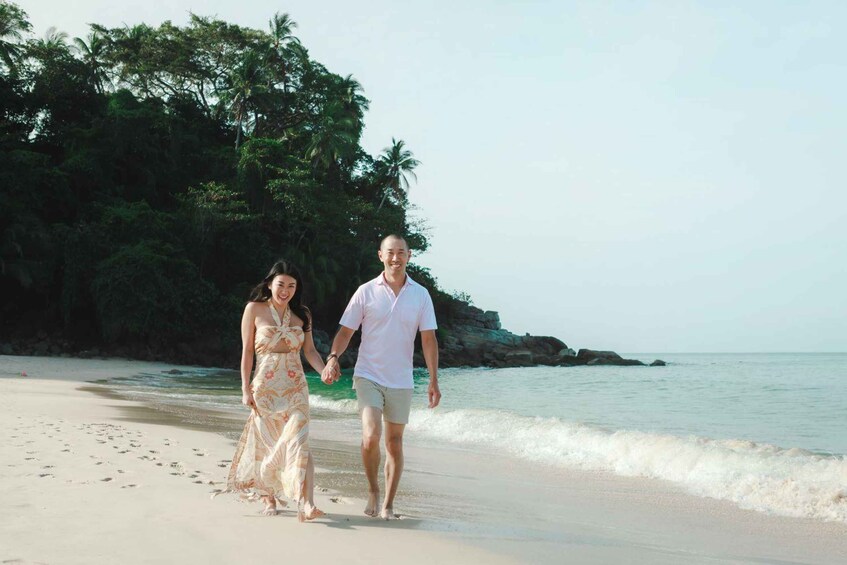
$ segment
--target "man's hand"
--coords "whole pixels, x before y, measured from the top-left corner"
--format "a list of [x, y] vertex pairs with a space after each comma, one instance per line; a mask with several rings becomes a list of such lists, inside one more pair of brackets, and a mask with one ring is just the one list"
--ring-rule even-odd
[[441, 397], [439, 386], [437, 381], [431, 380], [428, 389], [429, 408], [435, 408], [439, 404]]
[[330, 385], [339, 380], [340, 376], [340, 367], [336, 358], [332, 356], [326, 364], [324, 369], [321, 375], [321, 379], [325, 384]]

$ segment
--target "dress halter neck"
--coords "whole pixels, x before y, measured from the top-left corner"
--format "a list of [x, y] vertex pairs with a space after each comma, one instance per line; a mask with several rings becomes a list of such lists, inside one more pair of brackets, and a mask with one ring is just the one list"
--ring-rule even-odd
[[269, 299], [268, 303], [271, 313], [273, 319], [277, 326], [288, 327], [290, 319], [290, 309], [287, 304], [281, 321], [277, 311], [272, 302]]

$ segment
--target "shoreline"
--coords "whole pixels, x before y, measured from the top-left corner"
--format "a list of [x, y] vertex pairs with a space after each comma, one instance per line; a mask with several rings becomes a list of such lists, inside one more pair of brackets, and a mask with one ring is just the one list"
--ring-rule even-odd
[[[321, 509], [344, 518], [344, 530], [354, 529], [361, 544], [372, 540], [371, 531], [387, 527], [416, 539], [422, 535], [442, 549], [445, 562], [464, 562], [474, 559], [547, 563], [560, 562], [563, 553], [580, 563], [628, 562], [641, 563], [736, 563], [740, 562], [837, 563], [847, 559], [847, 527], [841, 524], [766, 515], [737, 508], [729, 502], [695, 497], [664, 481], [550, 467], [489, 453], [434, 447], [411, 434], [408, 439], [406, 469], [397, 508], [412, 508], [410, 519], [376, 525], [360, 514], [365, 502], [355, 495], [363, 490], [356, 439], [336, 419], [316, 417], [313, 429], [318, 484], [332, 490], [316, 494]], [[121, 426], [123, 434], [143, 434], [159, 454], [120, 453], [129, 446], [91, 445], [102, 464], [92, 467], [77, 459], [69, 471], [53, 471], [71, 456], [49, 447], [58, 439], [29, 437], [46, 455], [25, 455], [7, 447], [2, 458], [18, 467], [5, 467], [0, 499], [34, 526], [39, 519], [39, 510], [26, 507], [26, 498], [43, 492], [52, 501], [70, 496], [74, 490], [89, 489], [99, 513], [109, 511], [109, 495], [146, 494], [151, 498], [173, 500], [146, 509], [181, 528], [189, 528], [195, 512], [224, 520], [237, 529], [243, 517], [254, 517], [259, 508], [217, 498], [213, 504], [208, 499], [209, 491], [221, 485], [191, 484], [195, 481], [224, 481], [227, 468], [216, 466], [232, 455], [233, 442], [225, 433], [240, 420], [192, 408], [181, 414], [164, 412], [141, 402], [124, 400], [118, 391], [91, 382], [116, 376], [117, 372], [161, 371], [174, 368], [172, 364], [19, 357], [0, 357], [0, 404], [4, 428], [22, 427], [21, 420], [35, 419], [50, 429], [58, 427], [75, 436], [64, 443], [92, 441], [91, 424]], [[5, 525], [0, 536], [0, 545], [20, 550], [12, 557], [46, 561], [64, 561], [22, 552], [36, 534]], [[134, 518], [121, 515], [112, 527], [119, 536], [138, 526]], [[285, 521], [284, 530], [299, 535], [303, 527], [294, 520], [268, 519], [248, 523], [271, 522], [278, 536], [277, 524]], [[211, 548], [199, 541], [182, 549], [189, 554]], [[112, 469], [111, 481], [99, 484], [98, 469]], [[170, 452], [176, 446], [161, 446], [165, 438], [180, 441], [182, 452]], [[26, 368], [29, 378], [16, 377], [12, 365]], [[115, 463], [134, 462], [116, 475]], [[30, 456], [38, 458], [41, 466], [25, 459]], [[194, 449], [206, 449], [206, 455], [196, 455]], [[22, 435], [3, 444], [22, 441]], [[216, 549], [212, 558], [226, 554]], [[223, 535], [237, 547], [239, 541]], [[183, 466], [168, 470], [173, 462]], [[382, 541], [387, 532], [375, 534]]]
[[[405, 561], [422, 565], [433, 558], [448, 563], [480, 562], [513, 563], [508, 559], [465, 543], [459, 536], [424, 531], [414, 520], [382, 521], [362, 515], [364, 501], [347, 499], [332, 492], [316, 492], [316, 502], [330, 517], [301, 525], [290, 505], [275, 517], [260, 516], [261, 504], [242, 503], [235, 494], [209, 499], [214, 489], [223, 487], [234, 443], [219, 433], [176, 425], [172, 416], [157, 419], [152, 408], [108, 394], [92, 394], [90, 381], [102, 378], [104, 372], [114, 373], [114, 368], [75, 363], [50, 367], [51, 363], [28, 363], [27, 378], [8, 376], [9, 357], [0, 357], [0, 423], [5, 437], [0, 448], [3, 480], [0, 484], [0, 504], [11, 511], [0, 523], [0, 546], [3, 560], [56, 563], [111, 563], [117, 558], [126, 563], [174, 562], [239, 563], [266, 563], [270, 552], [294, 559], [347, 562], [387, 555], [407, 555], [407, 547], [426, 545], [428, 555], [414, 555]], [[121, 370], [149, 369], [150, 364], [122, 363]], [[44, 532], [50, 532], [50, 543], [44, 543]], [[147, 422], [133, 421], [143, 414]]]

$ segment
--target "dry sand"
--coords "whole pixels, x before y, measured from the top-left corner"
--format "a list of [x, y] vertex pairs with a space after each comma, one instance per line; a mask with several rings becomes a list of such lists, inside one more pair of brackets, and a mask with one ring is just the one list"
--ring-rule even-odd
[[[0, 563], [96, 564], [173, 563], [387, 563], [402, 555], [402, 563], [501, 563], [514, 562], [463, 542], [459, 537], [422, 531], [413, 520], [383, 521], [363, 516], [364, 501], [318, 492], [317, 502], [330, 516], [312, 523], [299, 524], [294, 511], [284, 510], [276, 517], [260, 516], [261, 504], [239, 502], [233, 495], [210, 499], [210, 493], [224, 481], [234, 443], [220, 435], [165, 425], [131, 422], [121, 418], [121, 408], [135, 404], [85, 392], [82, 381], [173, 367], [137, 362], [0, 357]], [[29, 376], [18, 376], [23, 369]]]

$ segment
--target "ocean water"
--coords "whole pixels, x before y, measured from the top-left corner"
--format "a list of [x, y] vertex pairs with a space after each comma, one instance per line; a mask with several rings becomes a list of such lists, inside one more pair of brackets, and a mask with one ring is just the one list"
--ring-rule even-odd
[[[847, 523], [847, 354], [785, 354], [627, 354], [645, 361], [660, 358], [668, 362], [667, 367], [546, 367], [503, 369], [446, 369], [439, 372], [443, 401], [437, 410], [426, 409], [426, 373], [416, 373], [417, 386], [410, 426], [412, 441], [507, 455], [537, 465], [572, 467], [666, 480], [695, 495], [727, 500], [741, 507], [767, 513]], [[145, 374], [115, 383], [137, 397], [224, 410], [240, 410], [239, 377], [235, 372], [199, 370], [184, 374]], [[314, 415], [339, 419], [356, 426], [356, 406], [349, 378], [329, 388], [313, 374], [309, 379]]]

